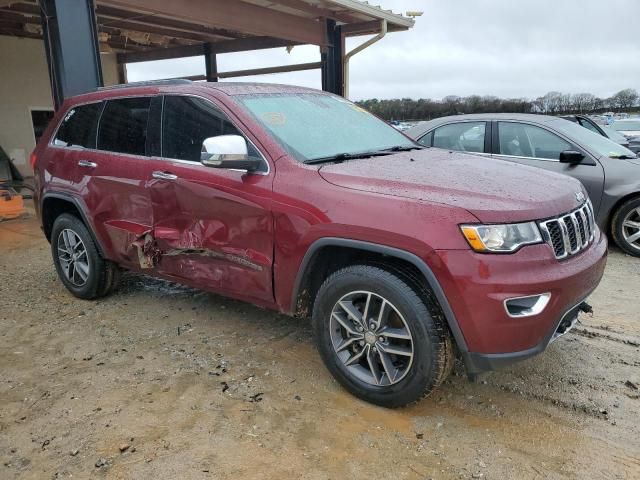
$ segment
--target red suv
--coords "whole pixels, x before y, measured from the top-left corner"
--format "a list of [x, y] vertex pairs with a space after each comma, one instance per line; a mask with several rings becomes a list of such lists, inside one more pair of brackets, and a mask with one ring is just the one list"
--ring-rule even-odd
[[106, 88], [68, 100], [59, 111], [34, 152], [32, 160], [37, 177], [36, 204], [60, 279], [73, 295], [89, 300], [105, 295], [116, 286], [120, 269], [137, 271], [218, 293], [291, 315], [311, 317], [319, 351], [329, 371], [353, 394], [376, 404], [393, 407], [416, 401], [436, 388], [450, 373], [457, 350], [471, 375], [533, 356], [572, 326], [584, 301], [601, 280], [606, 260], [606, 241], [594, 222], [592, 207], [581, 184], [572, 178], [516, 164], [423, 147], [354, 104], [338, 96], [303, 88], [274, 85], [166, 81]]

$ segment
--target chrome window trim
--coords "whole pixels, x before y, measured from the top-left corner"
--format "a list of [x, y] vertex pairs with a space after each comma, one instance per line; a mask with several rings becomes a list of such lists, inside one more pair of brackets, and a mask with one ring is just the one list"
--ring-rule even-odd
[[[257, 147], [253, 141], [244, 134], [244, 131], [238, 127], [236, 123], [231, 120], [226, 113], [219, 108], [216, 104], [209, 99], [200, 95], [175, 92], [163, 93], [115, 96], [99, 100], [90, 100], [74, 104], [68, 109], [67, 109], [55, 128], [54, 133], [50, 138], [47, 146], [57, 149], [70, 149], [76, 151], [84, 151], [90, 153], [103, 153], [111, 155], [123, 156], [147, 160], [151, 159], [165, 161], [173, 163], [182, 163], [192, 165], [198, 165], [203, 168], [212, 169], [199, 162], [155, 156], [137, 155], [94, 148], [88, 148], [81, 146], [70, 146], [56, 145], [54, 142], [66, 115], [72, 109], [82, 106], [103, 103], [103, 107], [99, 114], [96, 130], [96, 148], [97, 146], [98, 134], [103, 112], [107, 102], [113, 100], [132, 98], [175, 96], [186, 96], [199, 98], [210, 103], [224, 114], [232, 125], [239, 131], [243, 133], [243, 137], [256, 149], [267, 166], [267, 171], [263, 172], [257, 171], [253, 172], [243, 169], [214, 169], [217, 170], [227, 170], [247, 173], [247, 174], [267, 176], [271, 173], [271, 164], [261, 149]], [[161, 145], [162, 143], [162, 126], [161, 128]], [[164, 112], [164, 100], [163, 104], [162, 115]]]
[[[590, 151], [581, 144], [568, 137], [563, 133], [552, 129], [546, 125], [529, 121], [513, 119], [507, 120], [495, 119], [497, 132], [498, 145], [495, 146], [499, 149], [500, 137], [500, 123], [514, 123], [536, 127], [544, 130], [569, 143], [572, 148], [576, 148], [583, 154], [595, 162], [593, 165], [589, 163], [581, 163], [581, 165], [593, 166], [597, 164], [595, 156]], [[494, 153], [493, 156], [497, 157], [526, 159], [556, 162], [560, 163], [560, 159], [553, 159], [538, 157], [517, 156]]]

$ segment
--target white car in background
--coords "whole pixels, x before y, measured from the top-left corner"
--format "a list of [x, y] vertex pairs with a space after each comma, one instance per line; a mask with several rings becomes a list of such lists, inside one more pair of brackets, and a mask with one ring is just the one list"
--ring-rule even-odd
[[629, 141], [629, 149], [637, 153], [640, 151], [640, 118], [628, 118], [624, 119], [616, 120], [610, 127], [626, 137]]

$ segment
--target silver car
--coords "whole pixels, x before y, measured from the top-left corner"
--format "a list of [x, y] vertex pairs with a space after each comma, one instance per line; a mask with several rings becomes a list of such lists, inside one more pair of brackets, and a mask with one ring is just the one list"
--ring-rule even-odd
[[557, 117], [528, 114], [475, 114], [444, 117], [421, 123], [404, 132], [424, 146], [473, 153], [537, 167], [575, 177], [583, 183], [589, 194], [599, 226], [627, 253], [640, 257], [640, 159], [630, 150], [573, 122]]

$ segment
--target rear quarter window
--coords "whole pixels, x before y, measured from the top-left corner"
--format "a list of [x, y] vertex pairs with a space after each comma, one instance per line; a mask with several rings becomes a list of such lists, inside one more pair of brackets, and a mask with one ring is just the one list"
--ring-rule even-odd
[[96, 149], [96, 136], [98, 120], [99, 115], [102, 108], [102, 102], [83, 105], [71, 108], [65, 115], [62, 121], [54, 139], [54, 144], [60, 146], [73, 146]]

